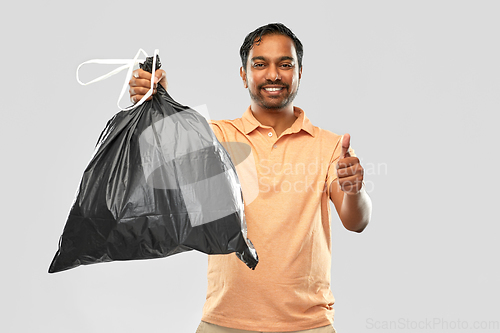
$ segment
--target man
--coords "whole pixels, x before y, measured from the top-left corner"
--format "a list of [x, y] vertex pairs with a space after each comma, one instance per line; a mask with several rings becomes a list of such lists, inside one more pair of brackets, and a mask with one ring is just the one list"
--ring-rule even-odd
[[[259, 256], [259, 263], [254, 271], [250, 270], [233, 255], [209, 256], [207, 297], [198, 333], [287, 332], [333, 333], [333, 297], [330, 288], [331, 243], [329, 199], [333, 201], [342, 223], [349, 231], [362, 232], [371, 217], [371, 202], [363, 186], [363, 169], [350, 148], [350, 137], [347, 133], [342, 137], [312, 125], [301, 109], [292, 105], [302, 74], [302, 44], [288, 28], [281, 24], [270, 24], [259, 28], [247, 36], [240, 50], [242, 65], [240, 72], [244, 87], [248, 89], [251, 97], [250, 106], [240, 119], [213, 121], [211, 126], [220, 142], [240, 142], [250, 146], [257, 176], [252, 185], [244, 171], [237, 170], [243, 189], [249, 238], [254, 244]], [[137, 70], [130, 82], [130, 94], [133, 102], [138, 101], [149, 90], [152, 74]], [[157, 70], [153, 80], [166, 88], [165, 71]], [[249, 202], [247, 192], [248, 186], [258, 186], [258, 194]]]

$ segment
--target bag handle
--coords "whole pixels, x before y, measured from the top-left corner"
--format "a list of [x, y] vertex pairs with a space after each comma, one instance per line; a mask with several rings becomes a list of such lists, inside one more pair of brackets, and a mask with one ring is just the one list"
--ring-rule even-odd
[[[119, 104], [126, 91], [135, 66], [146, 60], [144, 59], [139, 59], [141, 52], [146, 57], [148, 57], [147, 53], [142, 49], [139, 50], [133, 59], [94, 59], [83, 62], [78, 67], [76, 71], [76, 78], [79, 84], [86, 86], [87, 85], [104, 80], [128, 68], [128, 71], [122, 89], [117, 102], [118, 108], [123, 111], [129, 111], [143, 104], [147, 98], [148, 98], [152, 95], [154, 86], [154, 80], [151, 80], [151, 86], [149, 91], [135, 104], [127, 108], [122, 108]], [[82, 66], [88, 64], [100, 64], [123, 65], [109, 72], [86, 83], [82, 82], [79, 77], [79, 71]], [[154, 75], [156, 68], [156, 57], [159, 53], [159, 49], [155, 49], [153, 59], [152, 73]]]

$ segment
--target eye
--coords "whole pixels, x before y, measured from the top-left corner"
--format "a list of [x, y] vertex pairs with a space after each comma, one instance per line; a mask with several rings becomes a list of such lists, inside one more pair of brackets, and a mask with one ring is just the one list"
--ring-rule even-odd
[[285, 63], [281, 65], [282, 67], [287, 68], [293, 68], [293, 64], [289, 63]]
[[255, 68], [260, 68], [264, 67], [264, 64], [262, 63], [254, 63], [253, 66]]

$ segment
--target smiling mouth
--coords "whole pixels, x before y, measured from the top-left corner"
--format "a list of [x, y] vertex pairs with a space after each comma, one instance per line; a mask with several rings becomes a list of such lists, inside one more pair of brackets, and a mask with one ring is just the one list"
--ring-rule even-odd
[[283, 86], [270, 86], [266, 87], [261, 88], [267, 93], [273, 95], [278, 95], [287, 87]]

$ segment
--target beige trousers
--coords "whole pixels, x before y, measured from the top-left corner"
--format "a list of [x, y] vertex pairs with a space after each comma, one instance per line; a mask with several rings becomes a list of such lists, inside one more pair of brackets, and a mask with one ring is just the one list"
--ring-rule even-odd
[[[241, 330], [237, 329], [229, 328], [224, 327], [208, 323], [202, 321], [198, 327], [196, 333], [263, 333], [265, 332], [255, 331]], [[335, 329], [330, 325], [326, 326], [313, 329], [299, 331], [287, 332], [286, 333], [336, 333]], [[284, 333], [286, 332], [273, 332], [276, 333]]]

